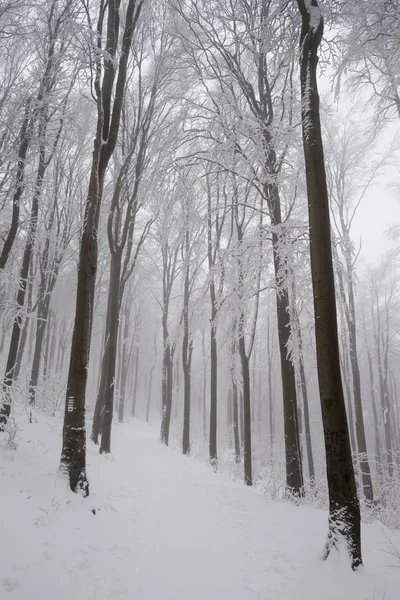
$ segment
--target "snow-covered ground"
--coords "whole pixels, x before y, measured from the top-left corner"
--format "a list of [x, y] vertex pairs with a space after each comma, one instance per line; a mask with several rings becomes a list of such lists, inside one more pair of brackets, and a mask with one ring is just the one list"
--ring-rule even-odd
[[111, 457], [100, 456], [91, 443], [88, 452], [88, 470], [92, 493], [87, 500], [72, 494], [57, 472], [61, 441], [59, 424], [38, 416], [38, 423], [23, 425], [17, 450], [0, 450], [0, 600], [27, 600], [287, 600], [400, 600], [400, 566], [390, 553], [387, 536], [400, 548], [400, 534], [385, 529], [378, 523], [362, 526], [365, 569], [353, 574], [344, 552], [334, 554], [325, 563], [320, 558], [327, 527], [327, 513], [285, 503], [267, 502], [261, 493], [213, 472], [209, 467], [160, 444], [157, 429], [138, 422], [115, 426], [113, 439], [114, 451]]

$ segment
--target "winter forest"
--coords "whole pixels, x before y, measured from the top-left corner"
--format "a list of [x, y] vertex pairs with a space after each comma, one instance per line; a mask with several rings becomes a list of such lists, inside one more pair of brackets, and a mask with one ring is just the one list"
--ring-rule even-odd
[[399, 204], [400, 2], [391, 0], [0, 0], [0, 365], [2, 380], [0, 403], [1, 546], [0, 598], [141, 599], [296, 600], [398, 600], [400, 596], [400, 216]]

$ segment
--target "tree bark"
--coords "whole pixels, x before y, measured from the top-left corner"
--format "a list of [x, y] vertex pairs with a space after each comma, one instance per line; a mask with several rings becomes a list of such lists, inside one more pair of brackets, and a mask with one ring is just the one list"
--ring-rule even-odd
[[323, 35], [323, 21], [317, 0], [297, 0], [302, 20], [301, 35], [300, 79], [301, 83], [303, 141], [307, 186], [310, 236], [310, 247], [314, 305], [318, 375], [323, 423], [329, 496], [329, 530], [325, 558], [341, 536], [346, 541], [351, 558], [352, 569], [356, 569], [362, 564], [361, 547], [360, 512], [353, 467], [340, 367], [335, 290], [332, 256], [329, 205], [319, 110], [319, 99], [316, 74], [318, 58], [318, 49]]
[[184, 408], [183, 421], [182, 448], [183, 454], [190, 454], [190, 423], [191, 401], [191, 366], [193, 343], [190, 335], [189, 312], [190, 286], [190, 278], [189, 261], [190, 255], [189, 232], [189, 215], [188, 208], [186, 205], [186, 210], [185, 253], [185, 259], [186, 263], [185, 268], [183, 305], [183, 329], [182, 352], [182, 364], [184, 380]]
[[[125, 24], [120, 58], [116, 67], [115, 58], [118, 40], [119, 20], [119, 0], [108, 0], [107, 38], [106, 49], [110, 59], [105, 60], [103, 81], [100, 85], [101, 67], [98, 57], [96, 61], [96, 71], [95, 86], [98, 109], [98, 116], [92, 161], [88, 194], [85, 209], [85, 215], [79, 255], [77, 295], [64, 416], [63, 443], [61, 455], [61, 470], [67, 475], [71, 490], [89, 496], [89, 485], [86, 473], [86, 437], [85, 414], [86, 387], [91, 337], [98, 249], [97, 244], [97, 234], [104, 178], [109, 161], [114, 151], [118, 136], [124, 96], [128, 62], [133, 36], [141, 9], [144, 0], [129, 0], [125, 17]], [[101, 44], [103, 13], [98, 20], [98, 43]], [[112, 93], [116, 71], [117, 75], [113, 107], [111, 111]]]
[[[276, 303], [282, 384], [285, 438], [286, 470], [286, 483], [288, 492], [297, 495], [303, 495], [304, 491], [299, 431], [295, 371], [291, 358], [288, 355], [288, 351], [291, 333], [290, 308], [288, 287], [285, 281], [285, 260], [281, 255], [282, 249], [281, 238], [282, 234], [277, 233], [277, 228], [282, 224], [280, 196], [276, 183], [269, 183], [264, 186], [273, 229], [272, 238], [274, 270], [276, 286]], [[275, 162], [274, 156], [266, 161], [273, 166]]]
[[13, 197], [13, 201], [12, 218], [10, 228], [4, 243], [0, 257], [0, 270], [4, 268], [8, 259], [18, 230], [19, 222], [20, 205], [21, 199], [24, 189], [24, 185], [26, 157], [30, 142], [31, 136], [32, 123], [30, 101], [28, 100], [25, 109], [24, 119], [21, 126], [19, 138], [19, 145], [15, 189]]
[[22, 320], [22, 313], [26, 294], [29, 270], [36, 236], [40, 197], [41, 197], [43, 181], [46, 170], [48, 164], [46, 160], [45, 129], [47, 124], [45, 120], [41, 127], [42, 131], [42, 137], [39, 149], [39, 162], [36, 176], [35, 189], [32, 201], [31, 211], [29, 225], [19, 278], [19, 287], [16, 300], [17, 308], [14, 320], [5, 374], [3, 382], [4, 402], [0, 410], [0, 431], [4, 430], [11, 411], [11, 388], [15, 382], [15, 371], [18, 348], [20, 340]]
[[104, 395], [104, 415], [102, 425], [101, 436], [100, 453], [110, 453], [111, 449], [111, 428], [113, 416], [114, 399], [116, 368], [116, 362], [117, 346], [119, 323], [119, 314], [120, 300], [119, 296], [121, 267], [121, 254], [118, 252], [113, 254], [111, 258], [110, 277], [109, 292], [107, 308], [107, 319], [109, 323], [109, 337], [106, 349], [108, 355], [106, 362], [106, 371]]

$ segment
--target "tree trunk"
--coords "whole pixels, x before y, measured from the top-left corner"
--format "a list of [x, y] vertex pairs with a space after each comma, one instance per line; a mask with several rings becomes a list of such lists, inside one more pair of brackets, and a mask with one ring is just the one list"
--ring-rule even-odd
[[39, 201], [41, 196], [43, 180], [46, 171], [47, 165], [45, 154], [45, 144], [42, 139], [39, 150], [39, 163], [36, 176], [35, 189], [32, 202], [29, 226], [25, 246], [21, 268], [16, 302], [17, 306], [16, 314], [14, 320], [5, 374], [3, 382], [4, 400], [3, 405], [0, 410], [0, 431], [4, 430], [11, 411], [11, 396], [10, 392], [11, 388], [15, 382], [15, 371], [18, 348], [20, 340], [22, 319], [22, 313], [25, 301], [29, 270], [35, 241], [39, 209]]
[[129, 320], [130, 316], [130, 310], [128, 302], [125, 303], [124, 318], [124, 328], [122, 344], [121, 369], [120, 388], [119, 402], [118, 409], [118, 419], [119, 423], [122, 423], [124, 418], [124, 414], [128, 368], [130, 353], [128, 353]]
[[310, 424], [309, 409], [307, 388], [304, 365], [304, 360], [302, 336], [300, 326], [298, 330], [299, 336], [299, 364], [300, 382], [303, 400], [305, 437], [307, 454], [309, 476], [311, 482], [315, 482], [315, 473], [312, 446], [312, 442]]
[[182, 352], [182, 364], [184, 380], [184, 406], [183, 423], [182, 446], [183, 454], [190, 454], [190, 423], [191, 401], [191, 364], [193, 345], [190, 334], [189, 313], [190, 283], [189, 260], [189, 224], [188, 211], [187, 211], [185, 239], [185, 258], [186, 262], [185, 269], [184, 287], [183, 310], [183, 329]]
[[[302, 496], [304, 492], [299, 432], [295, 373], [294, 366], [288, 352], [291, 333], [289, 294], [285, 278], [285, 259], [281, 257], [282, 248], [281, 235], [276, 232], [276, 228], [282, 224], [280, 196], [276, 183], [269, 183], [264, 186], [273, 227], [272, 238], [275, 280], [276, 284], [276, 303], [282, 384], [284, 421], [286, 465], [286, 483], [289, 493]], [[269, 161], [273, 165], [275, 161], [273, 158]]]
[[[346, 252], [347, 281], [348, 293], [348, 303], [346, 297], [343, 278], [340, 268], [338, 271], [338, 277], [340, 296], [342, 300], [349, 340], [349, 346], [348, 344], [353, 387], [352, 387], [355, 410], [355, 429], [357, 441], [357, 446], [353, 446], [357, 451], [360, 466], [363, 489], [365, 499], [369, 502], [373, 503], [373, 490], [367, 451], [361, 395], [361, 385], [357, 351], [357, 342], [355, 306], [353, 284], [353, 270], [352, 257]], [[351, 407], [351, 396], [349, 393], [348, 398], [349, 407]], [[349, 382], [347, 376], [345, 381]]]
[[375, 388], [373, 368], [371, 353], [367, 347], [367, 353], [370, 387], [371, 401], [373, 414], [374, 424], [375, 445], [376, 459], [376, 468], [377, 478], [380, 486], [382, 483], [382, 471], [381, 448], [380, 432], [378, 416], [377, 409], [377, 404]]
[[119, 314], [120, 300], [119, 296], [121, 267], [121, 253], [114, 253], [111, 257], [110, 279], [107, 309], [107, 320], [109, 323], [109, 336], [106, 352], [107, 350], [106, 371], [104, 397], [104, 416], [102, 422], [100, 453], [110, 453], [111, 449], [111, 429], [113, 416], [114, 398], [116, 371], [116, 362], [117, 346], [119, 323]]
[[350, 553], [352, 568], [356, 569], [362, 564], [361, 547], [360, 512], [353, 467], [344, 397], [341, 379], [334, 280], [332, 256], [329, 207], [319, 109], [319, 99], [316, 74], [318, 58], [318, 49], [323, 35], [323, 21], [317, 0], [307, 3], [303, 0], [297, 0], [302, 19], [300, 71], [302, 106], [303, 142], [306, 172], [310, 236], [310, 247], [315, 319], [315, 327], [318, 375], [324, 432], [329, 496], [329, 530], [325, 558], [341, 536], [345, 539]]
[[24, 188], [25, 182], [24, 183], [25, 174], [26, 156], [30, 142], [32, 125], [30, 101], [28, 100], [25, 110], [24, 119], [21, 126], [19, 138], [19, 143], [17, 169], [15, 188], [13, 199], [12, 219], [9, 231], [3, 246], [0, 257], [0, 270], [4, 269], [12, 248], [17, 232], [19, 224], [20, 203]]
[[[135, 351], [134, 374], [134, 379], [132, 393], [132, 398], [131, 415], [134, 419], [136, 416], [136, 412], [137, 394], [139, 375], [139, 356], [140, 358], [139, 350], [139, 346], [138, 344]], [[137, 343], [139, 344], [139, 338]]]
[[32, 304], [33, 290], [33, 274], [32, 263], [31, 263], [29, 275], [27, 294], [27, 302], [25, 314], [25, 318], [23, 323], [22, 328], [15, 365], [14, 378], [16, 382], [19, 378], [19, 376], [21, 369], [26, 346], [26, 343], [28, 338], [29, 328], [31, 321]]
[[[81, 491], [86, 497], [89, 493], [89, 486], [86, 474], [86, 438], [85, 413], [86, 387], [91, 337], [98, 249], [97, 244], [97, 235], [103, 184], [107, 167], [116, 145], [119, 130], [129, 56], [133, 36], [141, 9], [143, 0], [129, 0], [125, 17], [125, 24], [120, 57], [117, 68], [114, 60], [118, 39], [119, 19], [119, 2], [108, 0], [107, 39], [106, 49], [110, 57], [104, 62], [104, 78], [100, 86], [100, 64], [97, 57], [95, 86], [98, 108], [98, 115], [92, 162], [88, 195], [85, 208], [84, 224], [80, 247], [75, 315], [65, 407], [63, 435], [63, 445], [61, 455], [61, 469], [67, 474], [71, 490], [75, 492]], [[117, 75], [114, 103], [111, 111], [112, 92], [116, 71]], [[100, 30], [104, 15], [100, 14], [99, 21]]]
[[173, 367], [173, 354], [169, 342], [167, 342], [164, 347], [163, 354], [162, 377], [162, 411], [161, 434], [161, 442], [168, 446], [172, 406]]
[[251, 486], [253, 482], [252, 475], [252, 456], [251, 433], [251, 414], [250, 391], [250, 383], [249, 360], [245, 349], [244, 330], [244, 316], [242, 313], [239, 325], [239, 353], [241, 361], [242, 371], [243, 399], [243, 452], [244, 474], [244, 481], [246, 485]]
[[236, 464], [240, 463], [241, 454], [240, 450], [239, 427], [239, 417], [238, 394], [238, 389], [236, 381], [232, 377], [232, 393], [233, 415], [233, 435], [234, 439], [235, 459]]
[[36, 390], [39, 378], [41, 357], [43, 348], [44, 335], [46, 329], [51, 297], [49, 293], [40, 300], [37, 308], [36, 329], [35, 343], [33, 359], [29, 385], [29, 402], [31, 405], [35, 405], [36, 395]]
[[210, 341], [210, 410], [209, 433], [209, 457], [211, 465], [216, 468], [218, 459], [217, 448], [217, 364], [217, 354], [216, 321], [217, 314], [216, 307], [216, 303], [215, 286], [213, 281], [210, 281], [210, 288], [211, 310]]

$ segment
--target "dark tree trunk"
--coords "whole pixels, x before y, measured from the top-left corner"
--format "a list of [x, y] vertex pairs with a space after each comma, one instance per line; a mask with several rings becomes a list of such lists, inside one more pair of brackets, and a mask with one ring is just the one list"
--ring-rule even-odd
[[232, 393], [233, 415], [233, 433], [234, 441], [235, 457], [235, 461], [237, 464], [240, 462], [241, 454], [240, 450], [239, 427], [239, 417], [238, 394], [238, 389], [236, 381], [232, 380]]
[[215, 468], [217, 465], [218, 456], [217, 451], [217, 370], [217, 355], [216, 322], [217, 313], [216, 308], [215, 287], [213, 282], [210, 282], [211, 312], [210, 341], [210, 410], [209, 433], [209, 454], [210, 462]]
[[120, 389], [118, 411], [118, 419], [119, 423], [122, 423], [124, 418], [124, 414], [128, 368], [130, 354], [128, 351], [128, 346], [129, 326], [130, 310], [128, 302], [125, 303], [124, 318], [124, 328], [122, 346], [121, 366]]
[[25, 318], [23, 322], [16, 360], [14, 374], [14, 380], [17, 381], [21, 370], [23, 359], [28, 338], [29, 329], [31, 321], [32, 306], [33, 294], [33, 280], [34, 276], [33, 274], [32, 263], [31, 263], [28, 282], [27, 295], [26, 311]]
[[[108, 5], [107, 36], [106, 48], [110, 59], [105, 60], [103, 80], [100, 84], [100, 74], [101, 68], [97, 58], [95, 86], [98, 109], [98, 117], [90, 177], [88, 196], [86, 202], [84, 224], [80, 247], [75, 317], [72, 341], [64, 417], [63, 444], [61, 455], [61, 469], [68, 477], [71, 490], [75, 492], [81, 491], [86, 497], [89, 493], [89, 486], [86, 474], [86, 437], [85, 414], [86, 387], [90, 347], [98, 250], [97, 245], [97, 235], [103, 183], [108, 163], [114, 151], [118, 136], [126, 81], [127, 67], [133, 36], [141, 9], [143, 0], [129, 0], [125, 17], [125, 24], [120, 57], [117, 68], [115, 64], [115, 57], [118, 41], [119, 19], [119, 1], [109, 0]], [[117, 77], [113, 108], [111, 109], [113, 85], [116, 73]], [[103, 13], [98, 20], [98, 34], [102, 31]], [[102, 40], [99, 34], [98, 43]]]
[[[280, 255], [283, 249], [282, 234], [277, 234], [276, 227], [282, 224], [281, 205], [277, 183], [266, 183], [265, 191], [272, 224], [274, 228], [272, 235], [274, 270], [276, 285], [276, 303], [282, 384], [284, 421], [286, 465], [286, 483], [289, 493], [299, 495], [304, 494], [300, 439], [299, 434], [296, 383], [294, 366], [288, 353], [291, 331], [289, 293], [285, 280], [286, 272], [285, 258]], [[274, 165], [276, 161], [272, 150], [269, 154], [268, 164]]]
[[269, 437], [271, 456], [273, 451], [274, 441], [274, 410], [273, 397], [272, 374], [272, 353], [271, 334], [269, 306], [268, 305], [267, 326], [267, 355], [268, 377], [268, 391], [269, 413]]
[[184, 287], [183, 310], [183, 329], [182, 352], [182, 364], [184, 380], [184, 406], [183, 423], [182, 446], [183, 454], [190, 454], [190, 423], [191, 401], [191, 365], [193, 345], [190, 334], [189, 313], [190, 283], [189, 260], [189, 254], [190, 250], [189, 243], [189, 219], [187, 210], [185, 241], [185, 258], [186, 262], [185, 269]]
[[[106, 317], [106, 321], [103, 334], [102, 353], [100, 368], [100, 373], [95, 408], [93, 418], [92, 429], [90, 439], [97, 445], [99, 442], [99, 437], [101, 433], [103, 425], [104, 412], [107, 371], [107, 362], [109, 358], [109, 354], [108, 350], [110, 326], [111, 325], [109, 313], [107, 310]], [[110, 296], [111, 290], [109, 286], [108, 296]]]
[[139, 349], [138, 345], [135, 351], [134, 372], [134, 379], [132, 393], [132, 398], [131, 415], [134, 419], [136, 416], [136, 411], [137, 395], [139, 375], [139, 356], [140, 358]]
[[239, 354], [241, 362], [242, 370], [243, 400], [243, 452], [244, 474], [244, 481], [246, 485], [251, 486], [253, 482], [252, 473], [252, 455], [251, 432], [251, 414], [250, 391], [250, 383], [249, 360], [245, 347], [244, 332], [244, 315], [241, 315], [239, 326]]
[[109, 338], [107, 347], [106, 374], [104, 396], [104, 415], [101, 433], [101, 438], [100, 453], [110, 453], [111, 449], [111, 430], [113, 415], [116, 367], [117, 342], [118, 338], [119, 320], [119, 311], [120, 301], [119, 297], [121, 266], [121, 254], [117, 253], [112, 255], [111, 259], [110, 278], [109, 292], [107, 310], [107, 319], [110, 323], [109, 328]]
[[19, 138], [19, 145], [15, 189], [13, 199], [12, 219], [9, 231], [3, 246], [0, 257], [0, 270], [4, 268], [9, 257], [17, 232], [19, 224], [20, 203], [24, 188], [26, 157], [30, 142], [32, 123], [30, 114], [31, 112], [30, 102], [29, 99], [26, 105], [24, 119], [21, 126]]
[[201, 411], [202, 425], [204, 440], [207, 440], [207, 411], [206, 400], [207, 378], [207, 363], [206, 358], [205, 339], [205, 335], [203, 331], [202, 340], [203, 366], [202, 390], [201, 403]]
[[162, 377], [162, 411], [161, 434], [161, 442], [168, 446], [172, 406], [173, 369], [173, 352], [168, 341], [164, 346], [163, 354]]
[[43, 348], [44, 335], [46, 329], [49, 312], [50, 302], [50, 294], [46, 294], [44, 298], [42, 298], [38, 305], [36, 323], [36, 331], [34, 352], [31, 372], [29, 386], [29, 402], [31, 405], [35, 405], [36, 395], [36, 390], [39, 378], [41, 357]]
[[42, 138], [39, 150], [39, 163], [36, 177], [35, 190], [32, 201], [30, 220], [22, 262], [19, 280], [19, 287], [16, 300], [17, 308], [14, 320], [5, 374], [3, 382], [4, 400], [3, 406], [0, 410], [0, 431], [2, 431], [7, 422], [11, 408], [11, 388], [15, 382], [15, 371], [18, 348], [20, 340], [22, 319], [22, 313], [25, 301], [29, 270], [35, 241], [39, 208], [39, 201], [41, 196], [42, 190], [43, 179], [47, 168], [45, 143], [43, 138], [45, 133], [43, 130]]
[[334, 280], [332, 256], [329, 207], [319, 109], [319, 99], [316, 74], [318, 58], [318, 49], [323, 35], [323, 20], [316, 0], [312, 0], [308, 9], [305, 0], [297, 0], [302, 19], [300, 72], [301, 84], [303, 140], [307, 186], [310, 235], [310, 247], [315, 319], [315, 329], [318, 373], [325, 445], [329, 498], [329, 530], [325, 558], [341, 536], [346, 540], [351, 557], [352, 568], [356, 569], [362, 564], [361, 549], [360, 513], [353, 467], [344, 397], [341, 379]]
[[[289, 301], [287, 287], [277, 290], [278, 339], [279, 343], [282, 382], [284, 417], [286, 463], [286, 483], [289, 493], [300, 495], [304, 494], [298, 419], [296, 387], [294, 366], [288, 354], [288, 346], [290, 338], [290, 324]], [[279, 244], [277, 236], [273, 234], [275, 277], [279, 283], [282, 276], [279, 254]]]
[[[307, 457], [309, 476], [312, 483], [315, 479], [314, 461], [313, 458], [309, 411], [308, 397], [304, 363], [303, 340], [299, 316], [296, 304], [296, 296], [295, 281], [293, 276], [292, 283], [292, 310], [293, 328], [296, 332], [297, 336], [298, 368], [298, 373], [300, 381], [300, 386], [303, 403], [305, 437]], [[301, 419], [299, 415], [299, 435], [301, 435]]]

